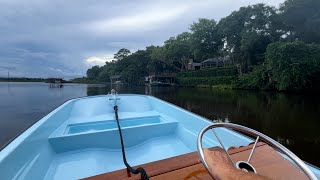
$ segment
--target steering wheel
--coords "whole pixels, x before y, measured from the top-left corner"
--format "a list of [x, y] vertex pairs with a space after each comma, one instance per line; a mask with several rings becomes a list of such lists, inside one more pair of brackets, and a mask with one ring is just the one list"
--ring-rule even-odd
[[312, 180], [316, 180], [318, 179], [315, 175], [304, 162], [293, 153], [285, 147], [276, 141], [269, 137], [259, 132], [249, 128], [240, 125], [229, 123], [216, 123], [211, 125], [207, 126], [201, 130], [199, 134], [197, 139], [197, 143], [198, 153], [200, 157], [200, 159], [203, 164], [208, 171], [210, 173], [208, 164], [207, 164], [205, 160], [204, 155], [202, 144], [202, 140], [204, 133], [211, 129], [222, 147], [228, 156], [231, 161], [232, 162], [233, 162], [228, 152], [225, 148], [221, 142], [214, 129], [217, 128], [222, 127], [239, 131], [240, 132], [253, 136], [257, 137], [255, 141], [254, 145], [250, 154], [247, 162], [243, 161], [240, 161], [235, 164], [234, 164], [238, 169], [242, 169], [243, 168], [247, 171], [251, 171], [256, 173], [256, 172], [253, 166], [249, 163], [254, 151], [259, 138], [263, 140], [262, 141], [278, 150], [287, 156], [298, 165], [305, 174]]

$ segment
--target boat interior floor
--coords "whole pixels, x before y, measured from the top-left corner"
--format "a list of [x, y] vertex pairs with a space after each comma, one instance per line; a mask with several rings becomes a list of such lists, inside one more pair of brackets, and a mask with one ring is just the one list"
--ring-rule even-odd
[[[125, 167], [122, 161], [122, 157], [121, 150], [118, 149], [116, 150], [101, 148], [88, 148], [88, 149], [59, 153], [55, 159], [52, 163], [46, 177], [51, 177], [51, 179], [77, 179], [80, 177], [87, 177], [91, 175], [100, 174], [104, 172], [111, 172]], [[169, 136], [164, 136], [153, 138], [144, 142], [142, 145], [126, 148], [127, 157], [132, 165], [136, 165], [143, 164], [150, 161], [156, 161], [160, 159], [164, 159], [167, 157], [171, 157], [192, 152], [189, 148], [180, 141], [177, 137], [172, 135], [167, 135]], [[78, 174], [67, 173], [75, 170]], [[138, 154], [140, 158], [135, 158], [136, 154]]]
[[[212, 179], [208, 172], [202, 164], [196, 151], [182, 155], [166, 159], [144, 164], [138, 167], [143, 167], [146, 171], [150, 179]], [[296, 167], [293, 165], [286, 159], [265, 143], [259, 142], [257, 146], [250, 162], [255, 168], [258, 174], [274, 179], [308, 179], [308, 177]], [[86, 178], [84, 179], [89, 180], [95, 180], [118, 179], [140, 179], [140, 174], [136, 175], [128, 172], [127, 169], [122, 169], [115, 171]], [[247, 160], [254, 144], [250, 144], [250, 145], [237, 148], [230, 148], [228, 151], [230, 155], [234, 162], [243, 161]], [[214, 150], [218, 147], [214, 147], [209, 150]]]

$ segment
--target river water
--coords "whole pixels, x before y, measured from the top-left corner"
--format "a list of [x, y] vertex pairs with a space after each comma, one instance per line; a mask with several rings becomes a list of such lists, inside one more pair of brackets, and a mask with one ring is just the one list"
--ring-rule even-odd
[[[237, 123], [257, 130], [275, 139], [283, 144], [295, 153], [302, 159], [319, 167], [320, 163], [320, 96], [312, 95], [304, 95], [277, 93], [234, 90], [217, 90], [202, 88], [155, 87], [129, 87], [124, 86], [115, 88], [120, 93], [126, 93], [145, 94], [152, 95], [177, 105], [188, 110], [212, 120], [216, 121]], [[52, 87], [45, 83], [8, 83], [4, 82], [0, 84], [0, 149], [33, 124], [62, 103], [69, 99], [77, 97], [105, 94], [110, 91], [110, 86], [102, 85], [70, 84], [66, 84], [60, 88], [56, 86]]]

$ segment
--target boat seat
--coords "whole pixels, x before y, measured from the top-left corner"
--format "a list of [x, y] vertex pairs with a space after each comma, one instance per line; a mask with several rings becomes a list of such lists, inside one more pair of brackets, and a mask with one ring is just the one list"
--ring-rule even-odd
[[[138, 166], [144, 168], [151, 179], [212, 179], [211, 177], [202, 164], [199, 159], [197, 152], [194, 152], [186, 154], [166, 159], [145, 164]], [[297, 168], [284, 158], [271, 147], [264, 143], [260, 142], [257, 146], [250, 162], [255, 168], [258, 174], [263, 175], [272, 179], [309, 179], [304, 173], [299, 171]], [[86, 178], [84, 180], [95, 180], [118, 179], [140, 179], [140, 174], [136, 175], [130, 173], [125, 169], [115, 171]], [[232, 159], [236, 162], [242, 160], [246, 161], [249, 155], [253, 145], [252, 144], [242, 147], [229, 149], [229, 153]], [[210, 150], [214, 150], [219, 147], [214, 147]]]
[[[96, 148], [117, 149], [121, 148], [120, 142], [119, 133], [117, 128], [113, 128], [109, 129], [105, 129], [93, 131], [76, 133], [72, 134], [58, 134], [54, 133], [48, 139], [52, 147], [56, 153], [63, 153], [69, 151], [77, 150], [87, 148]], [[144, 124], [137, 126], [130, 126], [122, 128], [124, 139], [126, 139], [125, 144], [126, 148], [132, 147], [147, 140], [152, 138], [170, 135], [175, 133], [176, 128], [178, 124], [177, 122], [159, 122], [157, 123]]]

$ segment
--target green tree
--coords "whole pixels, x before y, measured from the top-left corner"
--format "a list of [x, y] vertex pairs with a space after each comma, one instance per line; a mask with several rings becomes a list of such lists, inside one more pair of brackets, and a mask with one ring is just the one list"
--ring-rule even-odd
[[284, 32], [281, 28], [281, 23], [278, 15], [275, 8], [262, 4], [252, 5], [253, 6], [242, 7], [237, 11], [232, 12], [231, 15], [221, 19], [218, 25], [219, 30], [222, 36], [225, 51], [229, 53], [234, 61], [239, 64], [241, 68], [241, 72], [247, 72], [250, 67], [257, 64], [263, 60], [263, 54], [265, 53], [267, 45], [272, 42], [279, 40], [279, 39]]
[[93, 66], [93, 67], [87, 70], [87, 78], [92, 80], [97, 78], [100, 72], [101, 72], [101, 68], [98, 66]]
[[106, 62], [106, 64], [105, 65], [101, 67], [101, 71], [100, 72], [96, 78], [98, 81], [103, 82], [109, 82], [110, 80], [110, 76], [115, 74], [115, 63], [116, 65], [115, 61], [111, 61], [113, 62]]
[[133, 53], [130, 55], [119, 61], [117, 61], [117, 72], [125, 77], [126, 80], [131, 84], [138, 84], [141, 78], [148, 75], [147, 66], [149, 60], [150, 62], [150, 52], [145, 50], [138, 50], [137, 52]]
[[172, 64], [174, 68], [180, 71], [182, 71], [186, 70], [189, 62], [190, 58], [192, 58], [191, 41], [191, 34], [187, 32], [183, 32], [185, 33], [180, 34], [176, 37], [171, 37], [169, 40], [165, 41], [164, 50], [163, 52], [165, 53], [167, 63]]
[[195, 59], [199, 62], [200, 62], [206, 59], [211, 58], [218, 55], [222, 45], [222, 39], [220, 34], [219, 34], [216, 21], [212, 19], [213, 20], [201, 18], [198, 21], [193, 23], [190, 28], [192, 34], [191, 37], [192, 44], [191, 44]]
[[115, 55], [114, 53], [114, 59], [119, 60], [121, 60], [126, 57], [130, 55], [131, 54], [130, 50], [124, 48], [120, 49]]
[[251, 67], [258, 64], [258, 63], [263, 62], [265, 58], [265, 54], [267, 46], [272, 42], [268, 35], [266, 36], [260, 35], [254, 32], [249, 32], [244, 34], [241, 40], [240, 53], [241, 63], [245, 65], [246, 70], [250, 70]]
[[156, 46], [150, 46], [146, 48], [146, 50], [148, 53], [150, 58], [147, 65], [147, 70], [149, 74], [156, 74], [164, 72], [170, 72], [174, 71], [173, 65], [168, 61], [166, 59], [166, 54], [165, 49], [164, 47]]
[[296, 38], [300, 40], [304, 41], [308, 43], [317, 42], [315, 43], [320, 43], [320, 0], [287, 0], [281, 5], [280, 9], [281, 13], [281, 17], [285, 24], [289, 30], [287, 34], [289, 38], [294, 39]]

